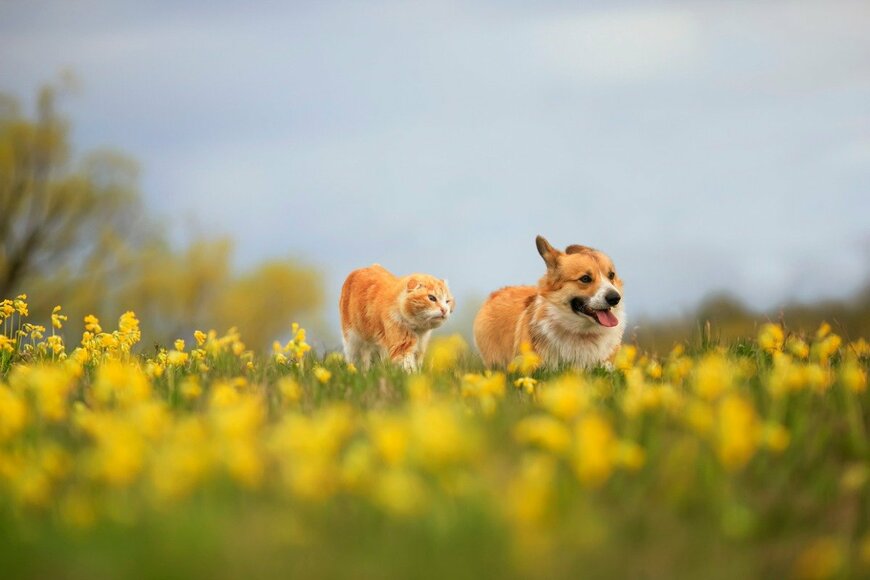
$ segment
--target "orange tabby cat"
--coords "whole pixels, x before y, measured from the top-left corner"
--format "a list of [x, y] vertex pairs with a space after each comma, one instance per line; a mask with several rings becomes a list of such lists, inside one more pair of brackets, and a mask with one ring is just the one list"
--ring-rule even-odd
[[345, 356], [348, 361], [361, 363], [365, 369], [370, 365], [372, 357], [376, 353], [410, 371], [418, 370], [432, 330], [440, 326], [454, 310], [455, 303], [445, 281], [426, 274], [414, 274], [399, 278], [378, 264], [353, 271], [347, 278], [342, 289], [339, 303]]

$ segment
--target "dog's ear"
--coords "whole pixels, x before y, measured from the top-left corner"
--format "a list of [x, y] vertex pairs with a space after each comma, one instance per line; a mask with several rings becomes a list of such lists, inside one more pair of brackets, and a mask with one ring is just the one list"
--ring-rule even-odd
[[551, 244], [542, 236], [538, 235], [536, 238], [536, 245], [539, 253], [544, 260], [548, 268], [552, 270], [556, 268], [558, 264], [558, 257], [560, 252], [551, 246]]
[[567, 247], [565, 251], [566, 254], [574, 254], [585, 253], [594, 251], [593, 248], [581, 245], [576, 244], [572, 244]]

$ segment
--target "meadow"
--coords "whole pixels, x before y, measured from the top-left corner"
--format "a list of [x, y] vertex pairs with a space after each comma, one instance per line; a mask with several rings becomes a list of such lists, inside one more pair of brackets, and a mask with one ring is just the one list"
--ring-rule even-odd
[[59, 306], [47, 321], [31, 321], [26, 295], [0, 302], [0, 569], [4, 578], [227, 578], [248, 576], [526, 578], [581, 577], [827, 578], [870, 577], [870, 399], [866, 385], [870, 348], [865, 339], [843, 340], [826, 323], [806, 336], [769, 322], [759, 324], [755, 335], [724, 343], [707, 336], [657, 357], [626, 343], [609, 369], [544, 371], [535, 353], [525, 350], [507, 369], [489, 372], [460, 337], [435, 335], [422, 373], [409, 375], [387, 365], [358, 370], [338, 353], [313, 354], [305, 330], [295, 325], [267, 356], [248, 349], [237, 331], [201, 330], [158, 348], [140, 344], [143, 322], [131, 311], [112, 322], [87, 316], [82, 338], [64, 335], [67, 320]]

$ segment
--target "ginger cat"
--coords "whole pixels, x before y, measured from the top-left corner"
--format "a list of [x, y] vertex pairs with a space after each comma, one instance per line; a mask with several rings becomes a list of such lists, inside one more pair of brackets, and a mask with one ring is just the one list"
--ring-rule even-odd
[[455, 303], [446, 282], [430, 275], [418, 273], [399, 278], [378, 264], [350, 272], [343, 286], [339, 303], [345, 356], [349, 362], [360, 363], [367, 369], [374, 353], [399, 365], [409, 372], [419, 369], [432, 330], [442, 325], [455, 309]]

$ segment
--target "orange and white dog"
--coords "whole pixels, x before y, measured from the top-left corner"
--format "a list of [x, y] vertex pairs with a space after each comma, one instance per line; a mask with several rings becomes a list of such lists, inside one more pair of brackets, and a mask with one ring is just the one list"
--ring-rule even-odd
[[487, 366], [505, 366], [517, 355], [524, 343], [529, 344], [549, 368], [566, 365], [587, 368], [608, 363], [619, 347], [625, 328], [625, 317], [622, 295], [623, 285], [610, 258], [601, 252], [585, 246], [569, 245], [563, 253], [553, 248], [545, 238], [539, 235], [536, 239], [537, 248], [548, 269], [536, 286], [515, 286], [503, 288], [492, 293], [476, 316], [474, 323], [475, 344]]

